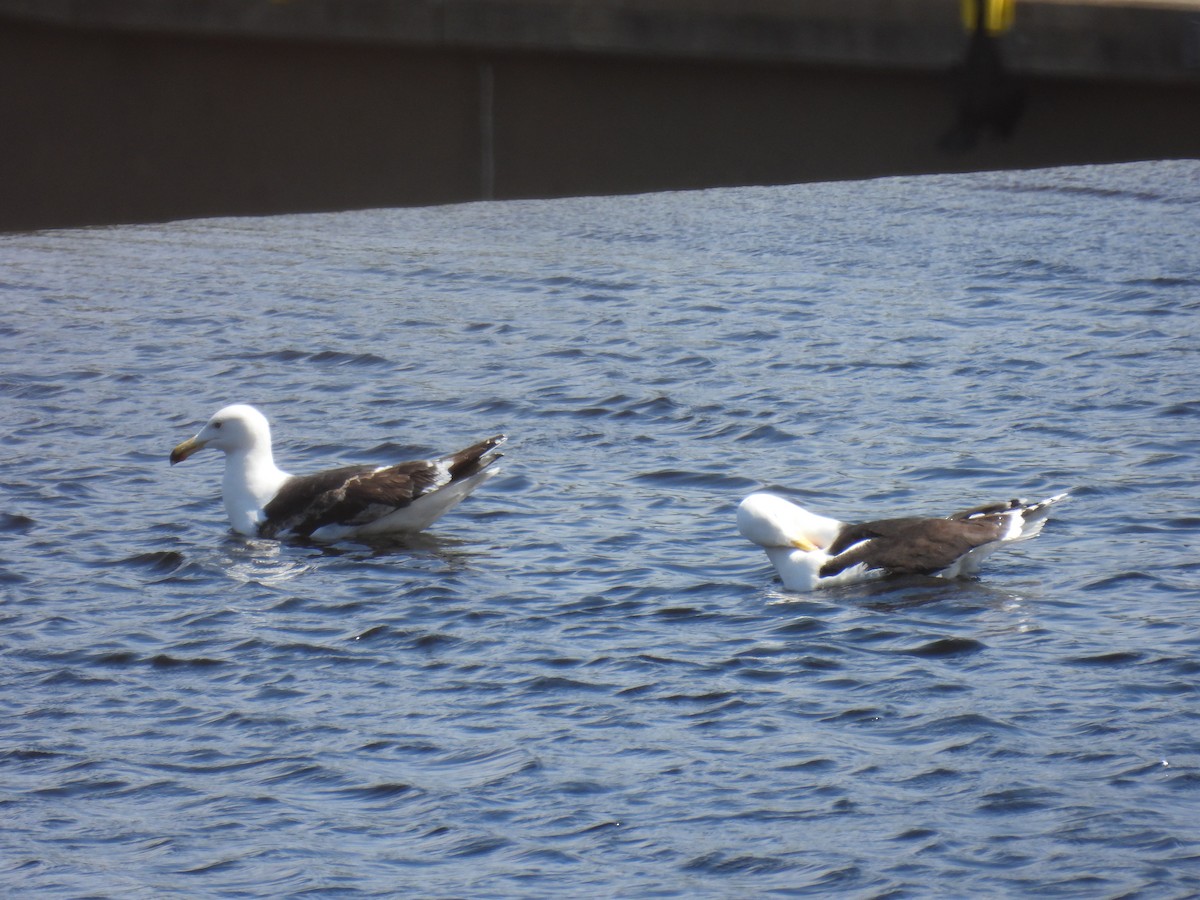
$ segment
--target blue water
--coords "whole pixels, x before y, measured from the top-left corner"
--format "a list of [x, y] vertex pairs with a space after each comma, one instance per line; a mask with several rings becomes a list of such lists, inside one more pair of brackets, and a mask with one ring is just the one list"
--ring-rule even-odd
[[[16, 897], [562, 897], [933, 896], [1184, 897], [1200, 893], [1200, 525], [1200, 162], [1174, 163], [71, 230], [0, 236], [0, 380], [4, 437], [0, 450], [0, 894]], [[219, 501], [220, 456], [206, 453], [170, 469], [166, 454], [222, 403], [255, 402], [273, 419], [279, 463], [292, 470], [424, 456], [507, 430], [505, 471], [421, 538], [386, 546], [281, 544], [232, 536]], [[767, 485], [841, 519], [945, 511], [989, 500], [1073, 491], [1038, 539], [995, 555], [978, 582], [905, 581], [798, 596], [782, 592], [763, 554], [737, 536], [732, 515], [741, 496]]]

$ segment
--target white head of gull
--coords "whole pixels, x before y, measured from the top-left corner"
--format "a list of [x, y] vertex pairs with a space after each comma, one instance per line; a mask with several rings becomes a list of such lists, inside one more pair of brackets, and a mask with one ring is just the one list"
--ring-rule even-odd
[[1039, 534], [1051, 505], [1067, 497], [1066, 492], [1035, 503], [1017, 499], [968, 509], [943, 517], [910, 517], [879, 520], [855, 525], [818, 515], [779, 496], [767, 493], [754, 493], [743, 500], [736, 515], [740, 534], [764, 549], [788, 591], [807, 592], [819, 588], [871, 580], [892, 575], [926, 575], [952, 578], [976, 574], [985, 557], [1002, 545], [1031, 538]]
[[203, 449], [218, 449], [226, 454], [222, 496], [232, 529], [246, 536], [275, 537], [291, 535], [323, 541], [421, 531], [468, 496], [477, 487], [500, 470], [492, 464], [500, 457], [491, 451], [506, 439], [500, 434], [444, 457], [385, 466], [346, 466], [299, 477], [279, 469], [274, 462], [269, 423], [263, 414], [250, 405], [238, 404], [222, 407], [195, 436], [177, 445], [169, 456], [172, 466]]

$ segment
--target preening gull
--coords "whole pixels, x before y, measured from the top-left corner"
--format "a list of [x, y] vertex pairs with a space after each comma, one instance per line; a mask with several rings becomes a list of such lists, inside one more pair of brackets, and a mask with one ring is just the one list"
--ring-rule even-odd
[[736, 517], [741, 535], [764, 549], [788, 590], [806, 592], [822, 587], [866, 581], [890, 575], [919, 574], [951, 578], [975, 574], [984, 558], [1004, 544], [1029, 539], [1039, 534], [1051, 505], [1067, 497], [1066, 492], [1035, 503], [1019, 500], [984, 505], [942, 517], [910, 517], [849, 524], [811, 512], [779, 496], [767, 493], [755, 493], [742, 500]]
[[468, 496], [477, 487], [500, 470], [493, 465], [500, 455], [490, 452], [507, 438], [500, 434], [443, 457], [384, 466], [349, 466], [298, 476], [281, 471], [274, 463], [269, 423], [263, 414], [250, 405], [234, 404], [219, 410], [195, 436], [177, 445], [169, 456], [172, 466], [206, 447], [225, 452], [223, 500], [232, 528], [243, 535], [273, 538], [291, 535], [326, 542], [349, 538], [421, 531]]

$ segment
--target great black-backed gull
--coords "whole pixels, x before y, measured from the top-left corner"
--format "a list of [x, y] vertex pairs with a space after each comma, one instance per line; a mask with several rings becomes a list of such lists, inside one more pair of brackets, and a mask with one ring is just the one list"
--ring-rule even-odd
[[206, 447], [225, 452], [223, 499], [232, 528], [243, 535], [274, 538], [290, 535], [326, 542], [350, 538], [422, 531], [500, 470], [492, 465], [500, 454], [489, 453], [507, 438], [497, 435], [454, 453], [436, 459], [405, 462], [388, 466], [348, 466], [300, 476], [290, 475], [275, 466], [268, 420], [253, 406], [238, 404], [221, 408], [195, 436], [177, 445], [169, 456], [172, 466]]
[[984, 558], [1003, 544], [1032, 538], [1040, 532], [1051, 505], [1067, 496], [1066, 492], [1035, 503], [1018, 500], [985, 505], [937, 518], [910, 517], [849, 524], [811, 512], [779, 496], [767, 493], [755, 493], [742, 500], [736, 517], [741, 535], [764, 549], [788, 591], [806, 592], [823, 587], [860, 582], [892, 575], [917, 574], [951, 578], [975, 574]]

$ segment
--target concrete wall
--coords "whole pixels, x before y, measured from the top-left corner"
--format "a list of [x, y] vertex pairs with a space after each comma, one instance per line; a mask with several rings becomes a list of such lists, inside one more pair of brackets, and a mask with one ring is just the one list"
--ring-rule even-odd
[[[796, 17], [797, 4], [759, 2], [735, 6], [750, 17], [733, 18], [730, 3], [641, 0], [623, 5], [532, 0], [418, 4], [387, 0], [295, 0], [284, 4], [255, 0], [120, 0], [90, 4], [0, 2], [0, 219], [0, 228], [13, 229], [205, 216], [441, 203], [483, 198], [539, 197], [867, 177], [877, 175], [1200, 156], [1200, 71], [1190, 62], [1192, 24], [1200, 48], [1200, 12], [1143, 10], [1103, 33], [1072, 4], [1049, 4], [1051, 26], [1014, 32], [1001, 49], [1020, 75], [1027, 102], [1013, 135], [952, 153], [938, 146], [957, 114], [952, 68], [966, 44], [953, 3], [873, 3], [879, 15], [865, 24], [843, 14], [849, 4], [809, 4], [806, 17]], [[188, 20], [171, 22], [171, 9], [192, 11]], [[1088, 41], [1067, 40], [1083, 27]], [[1103, 15], [1131, 11], [1104, 6]]]

